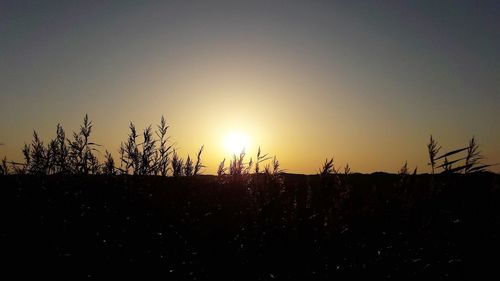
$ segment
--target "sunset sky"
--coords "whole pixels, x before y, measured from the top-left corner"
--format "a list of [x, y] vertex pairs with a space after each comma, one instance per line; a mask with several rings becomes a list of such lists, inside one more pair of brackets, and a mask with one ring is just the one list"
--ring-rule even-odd
[[286, 171], [294, 173], [315, 173], [328, 156], [341, 166], [348, 162], [354, 171], [364, 173], [378, 171], [396, 172], [406, 160], [411, 169], [418, 165], [419, 172], [428, 172], [426, 145], [431, 134], [438, 140], [444, 151], [462, 147], [475, 135], [487, 163], [500, 163], [500, 1], [168, 1], [5, 1], [0, 1], [0, 144], [0, 155], [20, 162], [23, 143], [30, 143], [34, 128], [46, 142], [54, 136], [57, 123], [61, 123], [69, 135], [78, 128], [86, 112], [94, 123], [93, 139], [117, 156], [120, 143], [126, 140], [129, 122], [133, 121], [140, 130], [150, 124], [156, 126], [163, 115], [170, 126], [169, 133], [181, 156], [193, 155], [204, 144], [205, 173], [214, 173], [220, 161], [231, 154], [231, 139], [246, 142], [247, 152], [254, 157], [258, 146], [265, 152], [277, 156]]

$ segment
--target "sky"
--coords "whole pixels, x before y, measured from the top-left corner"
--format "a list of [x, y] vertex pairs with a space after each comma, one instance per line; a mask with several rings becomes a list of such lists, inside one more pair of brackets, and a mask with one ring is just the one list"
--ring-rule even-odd
[[31, 142], [33, 130], [37, 131], [46, 142], [55, 136], [56, 125], [60, 123], [69, 134], [79, 128], [86, 113], [94, 123], [92, 139], [117, 156], [120, 142], [127, 140], [128, 124], [132, 121], [139, 129], [158, 124], [162, 114], [168, 122], [170, 139], [181, 156], [194, 155], [201, 145], [205, 146], [203, 157], [207, 174], [214, 173], [219, 162], [231, 155], [227, 142], [237, 134], [246, 140], [246, 153], [255, 158], [257, 147], [278, 158], [283, 169], [292, 173], [316, 173], [326, 158], [333, 157], [337, 166], [349, 164], [354, 172], [397, 171], [407, 161], [410, 168], [418, 167], [418, 172], [429, 172], [426, 147], [431, 133], [445, 152], [465, 146], [474, 135], [487, 163], [500, 163], [500, 1], [156, 1], [10, 1], [0, 0], [0, 144], [0, 155], [19, 162], [23, 144]]

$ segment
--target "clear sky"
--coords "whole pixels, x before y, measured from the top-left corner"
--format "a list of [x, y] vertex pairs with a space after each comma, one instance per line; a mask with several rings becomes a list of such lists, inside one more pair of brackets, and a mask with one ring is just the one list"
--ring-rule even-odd
[[77, 129], [86, 112], [94, 122], [94, 140], [116, 155], [120, 142], [126, 139], [128, 123], [132, 120], [138, 128], [157, 123], [163, 114], [170, 126], [170, 136], [182, 156], [193, 155], [201, 145], [205, 145], [204, 161], [208, 166], [206, 173], [213, 173], [219, 161], [228, 156], [227, 136], [236, 133], [246, 135], [250, 155], [260, 145], [264, 151], [276, 156], [288, 172], [315, 173], [326, 157], [333, 157], [340, 166], [348, 162], [355, 172], [383, 171], [396, 172], [407, 159], [410, 168], [417, 166], [421, 172], [428, 172], [426, 145], [432, 133], [445, 151], [464, 146], [470, 137], [475, 136], [488, 163], [500, 163], [500, 1], [171, 1], [4, 1], [0, 3], [0, 143], [0, 155], [20, 161], [22, 144], [30, 142], [33, 129], [37, 130], [45, 141], [55, 136], [56, 123], [61, 123], [68, 133]]

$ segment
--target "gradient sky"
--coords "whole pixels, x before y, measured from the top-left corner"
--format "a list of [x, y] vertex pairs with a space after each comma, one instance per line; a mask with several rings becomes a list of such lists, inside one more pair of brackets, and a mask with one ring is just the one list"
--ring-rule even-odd
[[30, 142], [33, 129], [37, 130], [44, 140], [54, 137], [56, 124], [61, 123], [68, 133], [77, 129], [86, 112], [94, 122], [94, 140], [116, 155], [120, 142], [126, 139], [128, 123], [132, 121], [140, 128], [157, 123], [163, 114], [170, 126], [170, 134], [181, 155], [195, 154], [200, 145], [205, 144], [206, 173], [213, 173], [219, 161], [228, 156], [223, 147], [225, 135], [237, 130], [249, 136], [252, 155], [260, 144], [263, 150], [277, 157], [288, 172], [315, 173], [326, 157], [333, 157], [340, 166], [348, 162], [355, 172], [383, 171], [396, 172], [407, 159], [410, 168], [418, 166], [420, 172], [428, 172], [426, 145], [431, 133], [446, 151], [464, 146], [475, 135], [488, 164], [500, 162], [500, 1], [333, 1], [0, 1], [0, 143], [0, 155], [20, 161], [22, 144]]

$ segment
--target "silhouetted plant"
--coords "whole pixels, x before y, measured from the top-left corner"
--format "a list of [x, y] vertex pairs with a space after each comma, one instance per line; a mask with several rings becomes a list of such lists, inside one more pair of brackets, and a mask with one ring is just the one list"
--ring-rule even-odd
[[25, 165], [29, 166], [31, 161], [31, 159], [30, 154], [31, 156], [30, 150], [30, 146], [26, 144], [24, 144], [24, 146], [22, 150], [23, 156], [25, 160]]
[[50, 140], [50, 141], [47, 148], [47, 174], [52, 174], [56, 173], [56, 164], [57, 146], [55, 140]]
[[88, 170], [90, 174], [100, 174], [101, 170], [101, 167], [98, 160], [96, 156], [90, 153], [87, 155], [88, 163]]
[[20, 163], [12, 162], [13, 161], [9, 162], [11, 165], [13, 175], [14, 174], [19, 175], [23, 175], [27, 173], [27, 167], [25, 163]]
[[427, 145], [430, 163], [428, 164], [431, 165], [432, 174], [434, 174], [435, 171], [436, 157], [439, 152], [439, 151], [441, 148], [433, 138], [431, 134], [429, 144]]
[[486, 168], [491, 166], [493, 165], [486, 164], [482, 164], [481, 161], [484, 158], [479, 150], [479, 146], [476, 142], [474, 137], [473, 136], [469, 142], [469, 146], [467, 150], [467, 154], [465, 159], [464, 172], [465, 173], [478, 172], [485, 171]]
[[23, 146], [22, 152], [24, 159], [25, 162], [23, 163], [12, 163], [13, 167], [14, 173], [19, 174], [24, 174], [28, 172], [29, 167], [31, 164], [31, 157], [30, 146], [26, 144], [24, 144], [24, 148]]
[[264, 171], [265, 174], [268, 175], [275, 175], [279, 174], [283, 172], [279, 167], [280, 167], [280, 164], [276, 157], [274, 155], [272, 163], [270, 163], [266, 164]]
[[345, 167], [344, 168], [344, 175], [349, 175], [351, 173], [351, 169], [348, 163], [347, 163]]
[[80, 131], [78, 133], [74, 132], [72, 141], [68, 140], [69, 146], [69, 160], [73, 169], [73, 173], [78, 174], [86, 174], [97, 173], [99, 170], [99, 165], [97, 159], [93, 153], [93, 151], [97, 151], [94, 147], [99, 145], [89, 141], [89, 139], [92, 129], [92, 122], [88, 119], [88, 115], [85, 115], [83, 123], [80, 127]]
[[201, 169], [205, 167], [202, 163], [201, 159], [201, 155], [203, 151], [204, 147], [203, 144], [198, 152], [196, 164], [195, 163], [193, 175], [195, 176], [200, 174], [201, 173]]
[[398, 172], [399, 175], [402, 176], [407, 176], [409, 174], [408, 171], [408, 165], [406, 160], [403, 166], [402, 166]]
[[[444, 163], [439, 167], [442, 167], [444, 171], [445, 172], [451, 172], [452, 168], [452, 162], [451, 164], [448, 160], [446, 156], [444, 159]], [[458, 161], [457, 159], [456, 161]], [[453, 162], [455, 162], [454, 160]]]
[[171, 161], [173, 175], [174, 177], [178, 177], [183, 175], [183, 168], [184, 166], [183, 159], [179, 157], [175, 149], [173, 150], [172, 163]]
[[[4, 175], [8, 174], [7, 159], [4, 155], [4, 158], [2, 159], [2, 163], [0, 167], [0, 175]], [[2, 143], [0, 143], [0, 146], [5, 145]]]
[[126, 143], [122, 143], [120, 148], [121, 154], [121, 160], [125, 165], [124, 171], [128, 174], [129, 170], [134, 175], [138, 173], [141, 158], [139, 154], [139, 150], [136, 142], [138, 137], [134, 124], [131, 121], [129, 125], [130, 132], [127, 139]]
[[251, 173], [251, 169], [253, 165], [253, 160], [251, 157], [249, 161], [243, 170], [243, 174], [248, 175]]
[[50, 146], [51, 164], [54, 170], [53, 173], [63, 174], [67, 174], [71, 172], [70, 168], [69, 157], [69, 153], [68, 148], [66, 144], [66, 138], [64, 130], [59, 123], [56, 130], [56, 138], [50, 142]]
[[225, 161], [225, 157], [219, 164], [217, 172], [217, 176], [221, 177], [222, 176], [226, 174]]
[[[398, 172], [398, 174], [400, 178], [400, 187], [404, 186], [408, 186], [407, 185], [410, 179], [409, 169], [408, 168], [408, 164], [406, 160], [403, 166], [402, 166]], [[417, 172], [417, 167], [414, 168], [412, 175], [415, 176]]]
[[239, 155], [238, 158], [234, 153], [233, 158], [233, 160], [230, 160], [229, 169], [229, 174], [233, 176], [240, 176], [243, 174], [245, 167], [244, 161], [245, 153], [243, 150]]
[[103, 165], [102, 172], [103, 174], [108, 175], [114, 175], [116, 174], [115, 163], [113, 158], [111, 154], [107, 151], [106, 152], [105, 157], [105, 161]]
[[119, 152], [120, 166], [118, 169], [119, 170], [121, 174], [126, 174], [128, 173], [127, 168], [127, 163], [125, 159], [125, 152], [126, 154], [125, 146], [122, 142], [118, 151]]
[[150, 125], [143, 131], [143, 136], [142, 151], [138, 154], [141, 160], [139, 165], [138, 174], [141, 175], [149, 175], [153, 174], [156, 169], [155, 156], [156, 149], [155, 148], [156, 141], [153, 139], [153, 135], [152, 130]]
[[333, 161], [333, 159], [332, 157], [329, 161], [327, 157], [325, 161], [325, 162], [322, 167], [319, 171], [319, 174], [323, 176], [325, 176], [334, 173], [336, 174], [337, 173], [337, 169], [336, 171]]
[[2, 162], [0, 168], [0, 173], [1, 175], [5, 175], [9, 174], [9, 169], [7, 163], [7, 159], [4, 155], [4, 159], [3, 157]]
[[282, 173], [284, 171], [280, 169], [280, 164], [276, 156], [274, 156], [272, 164], [272, 174], [274, 175], [278, 175]]
[[187, 176], [192, 176], [193, 174], [194, 169], [193, 162], [188, 154], [188, 156], [186, 160], [186, 162], [184, 166], [184, 175]]
[[272, 174], [270, 164], [266, 164], [265, 168], [264, 169], [264, 174], [269, 175], [271, 175]]
[[[344, 165], [343, 177], [338, 177], [338, 180], [339, 186], [342, 186], [347, 188], [347, 178], [351, 173], [351, 169], [348, 163], [346, 163], [345, 167]], [[339, 170], [338, 172], [340, 172]]]
[[[434, 160], [444, 159], [442, 164], [436, 167], [438, 168], [442, 168], [444, 173], [467, 173], [485, 171], [487, 167], [494, 166], [490, 164], [484, 164], [480, 162], [483, 158], [479, 150], [479, 146], [476, 142], [474, 136], [469, 142], [468, 146], [463, 148], [457, 149], [439, 156]], [[448, 160], [448, 157], [454, 155], [461, 153], [461, 152], [466, 151], [466, 155], [457, 159], [453, 160]]]
[[464, 157], [458, 159], [452, 160], [448, 160], [448, 157], [459, 153], [468, 149], [468, 147], [465, 147], [448, 152], [436, 158], [436, 160], [443, 159], [445, 159], [442, 161], [444, 161], [442, 165], [438, 166], [438, 168], [443, 168], [443, 172], [448, 173], [458, 172], [464, 168], [462, 167], [453, 168], [454, 164], [465, 159]]
[[31, 149], [29, 152], [29, 160], [30, 158], [29, 165], [27, 162], [28, 168], [28, 173], [38, 175], [43, 175], [47, 174], [48, 170], [48, 153], [43, 143], [40, 139], [36, 131], [34, 131], [33, 136], [33, 140], [31, 145]]
[[158, 126], [157, 135], [159, 139], [158, 157], [156, 160], [156, 169], [155, 174], [165, 176], [167, 176], [169, 162], [170, 150], [173, 146], [167, 146], [167, 142], [169, 138], [166, 134], [169, 127], [166, 124], [164, 117], [162, 115], [160, 122]]
[[260, 170], [260, 163], [261, 163], [271, 158], [266, 156], [268, 155], [267, 153], [261, 156], [261, 149], [259, 145], [257, 156], [255, 164], [255, 173], [258, 174], [259, 174]]
[[[274, 155], [272, 163], [267, 163], [264, 169], [265, 181], [264, 185], [260, 180], [259, 181], [260, 177], [253, 177], [253, 182], [257, 184], [257, 188], [253, 187], [253, 192], [262, 193], [271, 192], [270, 196], [275, 198], [282, 190], [283, 188], [283, 180], [282, 175], [283, 171], [280, 167], [280, 164], [276, 156]], [[267, 186], [272, 190], [263, 191], [260, 185]]]

